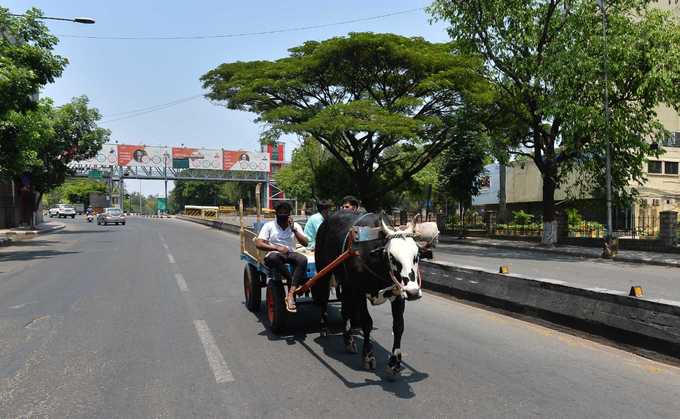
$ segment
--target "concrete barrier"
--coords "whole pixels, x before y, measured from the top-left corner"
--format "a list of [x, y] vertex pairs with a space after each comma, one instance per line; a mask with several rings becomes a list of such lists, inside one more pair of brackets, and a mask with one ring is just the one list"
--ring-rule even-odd
[[680, 302], [630, 297], [621, 292], [598, 288], [587, 289], [569, 285], [562, 281], [509, 274], [503, 274], [474, 267], [460, 266], [444, 262], [423, 261], [422, 266], [425, 287], [491, 305], [522, 312], [579, 328], [636, 346], [650, 349], [680, 358]]
[[[623, 292], [597, 288], [580, 288], [558, 280], [528, 277], [510, 273], [502, 274], [476, 267], [462, 266], [440, 261], [422, 261], [423, 284], [426, 289], [446, 293], [485, 304], [512, 310], [580, 329], [637, 347], [645, 348], [680, 359], [680, 302], [629, 297]], [[240, 227], [220, 221], [206, 220], [178, 215], [176, 218], [201, 224], [236, 234], [240, 232]]]
[[176, 215], [175, 218], [183, 220], [197, 223], [221, 230], [236, 234], [240, 234], [240, 228], [239, 226], [227, 223], [217, 220], [209, 220], [193, 217], [181, 215]]

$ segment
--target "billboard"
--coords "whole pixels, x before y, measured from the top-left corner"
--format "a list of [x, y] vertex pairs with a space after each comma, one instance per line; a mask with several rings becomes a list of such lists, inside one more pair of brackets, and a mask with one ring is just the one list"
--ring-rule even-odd
[[270, 172], [270, 164], [269, 155], [266, 153], [262, 153], [238, 150], [240, 151], [233, 151], [223, 150], [223, 170]]
[[174, 147], [172, 150], [172, 168], [179, 168], [204, 169], [223, 170], [223, 157], [221, 149], [180, 148]]
[[92, 166], [116, 166], [118, 163], [118, 158], [117, 145], [113, 144], [104, 144], [99, 152], [92, 158], [78, 162], [79, 165]]
[[126, 167], [148, 167], [163, 168], [165, 164], [169, 168], [171, 162], [169, 153], [164, 157], [168, 150], [166, 147], [135, 145], [118, 145], [118, 165]]

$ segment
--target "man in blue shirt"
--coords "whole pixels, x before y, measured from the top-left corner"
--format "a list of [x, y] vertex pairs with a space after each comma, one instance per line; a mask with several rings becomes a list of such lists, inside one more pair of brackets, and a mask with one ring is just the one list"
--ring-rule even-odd
[[315, 246], [315, 240], [318, 229], [324, 220], [328, 218], [330, 209], [332, 206], [332, 202], [328, 200], [319, 200], [317, 203], [317, 212], [308, 219], [305, 226], [304, 233], [307, 237], [309, 241], [308, 244], [308, 249], [313, 250]]

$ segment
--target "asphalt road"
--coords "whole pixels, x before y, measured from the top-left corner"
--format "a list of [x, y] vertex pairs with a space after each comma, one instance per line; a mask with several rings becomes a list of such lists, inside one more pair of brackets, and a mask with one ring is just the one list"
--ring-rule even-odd
[[623, 351], [469, 305], [427, 294], [422, 300], [407, 305], [403, 347], [407, 369], [401, 381], [387, 382], [382, 373], [391, 343], [391, 319], [387, 305], [373, 308], [378, 372], [362, 371], [359, 356], [345, 354], [339, 334], [321, 339], [315, 331], [318, 315], [314, 307], [302, 307], [292, 325], [293, 334], [279, 338], [270, 334], [260, 318], [245, 310], [242, 300], [242, 269], [236, 236], [174, 219], [129, 219], [127, 226], [95, 226], [78, 218], [62, 232], [0, 250], [0, 417], [98, 417], [333, 418], [451, 417], [456, 418], [673, 418], [680, 412], [680, 370]]
[[561, 254], [546, 253], [520, 249], [514, 250], [455, 244], [440, 244], [435, 251], [436, 260], [446, 261], [460, 265], [474, 266], [497, 271], [500, 265], [508, 265], [512, 273], [528, 275], [537, 278], [557, 279], [584, 288], [603, 288], [627, 293], [633, 285], [643, 286], [647, 298], [680, 301], [680, 268], [605, 260], [600, 258], [594, 259]]

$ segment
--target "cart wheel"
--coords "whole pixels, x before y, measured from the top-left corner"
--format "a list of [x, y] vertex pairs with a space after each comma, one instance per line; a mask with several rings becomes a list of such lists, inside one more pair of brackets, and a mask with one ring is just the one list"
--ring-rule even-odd
[[257, 270], [250, 264], [246, 264], [244, 270], [244, 288], [245, 304], [248, 310], [255, 312], [259, 311], [261, 303], [261, 291], [258, 274]]
[[286, 317], [285, 298], [286, 296], [284, 287], [281, 282], [272, 282], [266, 289], [267, 316], [269, 321], [272, 332], [276, 334], [280, 334], [285, 330]]

